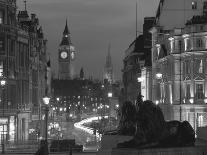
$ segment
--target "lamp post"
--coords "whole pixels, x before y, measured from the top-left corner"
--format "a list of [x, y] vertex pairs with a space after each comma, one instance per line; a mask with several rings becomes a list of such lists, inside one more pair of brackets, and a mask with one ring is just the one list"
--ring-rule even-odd
[[[1, 98], [3, 105], [3, 118], [4, 116], [4, 98], [3, 100], [4, 95], [3, 97], [4, 93], [3, 95], [4, 89], [3, 91], [5, 84], [6, 86], [6, 80], [5, 79], [1, 79], [0, 82], [0, 84], [2, 88], [2, 93]], [[3, 128], [2, 141], [2, 154], [5, 154], [5, 144], [3, 143], [5, 143], [4, 139], [5, 135], [3, 134], [5, 134], [4, 127], [5, 124], [3, 124]]]
[[49, 97], [45, 96], [43, 99], [43, 101], [45, 105], [45, 143], [47, 151], [48, 153], [48, 118], [49, 106], [48, 106], [50, 99]]

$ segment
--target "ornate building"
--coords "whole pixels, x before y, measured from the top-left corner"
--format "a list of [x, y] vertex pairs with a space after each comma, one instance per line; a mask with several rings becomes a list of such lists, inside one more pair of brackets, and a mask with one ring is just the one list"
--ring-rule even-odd
[[106, 61], [104, 69], [104, 80], [107, 80], [111, 85], [114, 81], [113, 74], [113, 68], [111, 56], [110, 49], [111, 51], [111, 47], [109, 44], [108, 50], [108, 54], [106, 58]]
[[[166, 120], [179, 120], [181, 121], [188, 120], [195, 129], [198, 127], [207, 125], [207, 83], [206, 78], [207, 70], [206, 66], [207, 52], [207, 39], [206, 41], [207, 33], [207, 13], [206, 11], [207, 1], [186, 1], [186, 6], [190, 12], [185, 16], [190, 18], [185, 20], [185, 26], [181, 21], [178, 28], [170, 28], [174, 23], [165, 23], [165, 25], [161, 25], [159, 20], [164, 21], [163, 16], [168, 17], [158, 14], [157, 19], [156, 26], [151, 29], [152, 37], [152, 91], [153, 89], [152, 95], [153, 101], [160, 106], [163, 110]], [[161, 1], [163, 8], [174, 7], [169, 5], [169, 1]], [[177, 19], [177, 15], [170, 19]], [[195, 16], [191, 15], [194, 11]], [[183, 7], [184, 11], [187, 8]], [[181, 4], [176, 6], [183, 6]], [[160, 7], [159, 5], [158, 12]], [[171, 29], [164, 29], [169, 28]]]
[[138, 83], [137, 78], [141, 76], [141, 69], [144, 65], [145, 61], [143, 59], [144, 53], [144, 49], [143, 42], [144, 44], [143, 35], [140, 35], [133, 41], [129, 47], [125, 52], [124, 64], [124, 68], [122, 69], [123, 75], [124, 92], [125, 100], [128, 100], [133, 102], [134, 103], [135, 103], [137, 96], [141, 91], [141, 85], [142, 84]]
[[132, 42], [128, 49], [125, 51], [124, 66], [123, 71], [122, 69], [123, 75], [123, 80], [124, 88], [125, 100], [129, 100], [133, 102], [135, 102], [138, 94], [140, 93], [144, 96], [144, 100], [149, 99], [151, 99], [151, 88], [149, 87], [151, 84], [151, 34], [149, 33], [149, 29], [152, 28], [155, 18], [153, 17], [146, 17], [144, 18], [143, 31], [143, 35], [139, 35], [134, 42]]
[[29, 125], [32, 120], [35, 119], [39, 120], [40, 114], [40, 106], [42, 103], [42, 98], [45, 94], [46, 84], [45, 78], [46, 74], [46, 41], [44, 38], [42, 30], [39, 24], [38, 18], [33, 14], [29, 17], [27, 10], [21, 11], [16, 15], [16, 0], [0, 0], [0, 70], [1, 80], [4, 78], [6, 81], [6, 85], [0, 88], [1, 89], [0, 122], [0, 131], [3, 138], [7, 141], [22, 140], [27, 140], [29, 137]]
[[75, 49], [73, 45], [72, 45], [70, 33], [68, 28], [67, 21], [66, 22], [65, 28], [64, 30], [62, 40], [59, 47], [58, 56], [59, 67], [59, 71], [58, 75], [61, 80], [73, 79], [75, 74], [74, 66], [75, 54]]

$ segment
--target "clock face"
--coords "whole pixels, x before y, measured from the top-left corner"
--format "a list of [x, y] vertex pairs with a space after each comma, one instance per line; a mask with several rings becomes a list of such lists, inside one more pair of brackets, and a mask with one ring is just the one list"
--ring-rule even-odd
[[61, 52], [60, 56], [62, 57], [60, 58], [66, 59], [68, 55], [67, 56], [67, 52], [63, 51], [64, 52]]

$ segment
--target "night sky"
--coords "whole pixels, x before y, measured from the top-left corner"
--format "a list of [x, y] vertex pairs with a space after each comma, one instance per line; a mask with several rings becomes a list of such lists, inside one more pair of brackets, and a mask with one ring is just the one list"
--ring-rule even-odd
[[[121, 70], [123, 67], [124, 52], [132, 41], [135, 39], [136, 7], [136, 0], [27, 0], [27, 10], [31, 13], [36, 13], [39, 19], [48, 42], [48, 52], [50, 52], [52, 64], [52, 68], [57, 74], [57, 69], [58, 47], [60, 43], [65, 24], [66, 18], [68, 19], [68, 23], [72, 38], [72, 42], [75, 46], [77, 52], [76, 59], [76, 73], [79, 74], [81, 66], [83, 67], [86, 75], [86, 77], [91, 76], [102, 79], [103, 70], [107, 53], [109, 42], [111, 45], [111, 52], [113, 65], [114, 69], [115, 79], [121, 79]], [[138, 8], [138, 31], [142, 31], [143, 18], [147, 16], [155, 16], [159, 0], [137, 0]], [[18, 10], [24, 9], [24, 5], [23, 0], [17, 0]]]

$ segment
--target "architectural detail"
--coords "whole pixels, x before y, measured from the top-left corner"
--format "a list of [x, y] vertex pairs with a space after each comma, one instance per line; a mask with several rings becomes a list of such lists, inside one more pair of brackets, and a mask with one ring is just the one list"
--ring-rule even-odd
[[74, 67], [75, 53], [75, 49], [71, 41], [71, 38], [67, 23], [67, 19], [66, 22], [65, 28], [63, 34], [62, 40], [59, 46], [58, 56], [59, 68], [59, 79], [66, 80], [75, 78], [74, 77]]
[[111, 55], [110, 51], [111, 53], [111, 46], [109, 43], [108, 50], [108, 54], [106, 58], [106, 61], [104, 69], [104, 80], [107, 80], [111, 85], [114, 81], [113, 74], [113, 67], [112, 62]]
[[143, 31], [143, 35], [138, 36], [134, 42], [132, 42], [128, 49], [125, 51], [124, 66], [123, 71], [122, 69], [123, 75], [124, 93], [125, 99], [135, 103], [138, 94], [140, 93], [144, 96], [144, 100], [149, 99], [147, 100], [151, 99], [151, 47], [151, 34], [148, 32], [151, 28], [154, 22], [155, 18], [153, 17], [146, 17], [144, 20]]
[[[182, 0], [176, 1], [172, 3], [170, 0], [164, 0], [159, 3], [156, 25], [151, 29], [152, 37], [152, 89], [153, 93], [152, 100], [162, 108], [166, 120], [179, 120], [181, 121], [188, 120], [195, 130], [199, 127], [207, 125], [207, 100], [206, 73], [207, 48], [206, 44], [207, 30], [207, 18], [205, 14], [205, 1], [195, 0], [193, 2]], [[168, 13], [166, 8], [177, 8], [178, 5], [181, 9], [173, 11]], [[185, 20], [178, 20], [185, 14]], [[172, 22], [165, 22], [170, 18]], [[182, 5], [186, 3], [185, 7]]]
[[[29, 129], [31, 128], [31, 124], [35, 121], [40, 123], [42, 97], [45, 95], [46, 83], [45, 79], [46, 73], [46, 44], [47, 42], [44, 37], [42, 29], [39, 24], [38, 19], [35, 14], [31, 14], [31, 18], [28, 14], [25, 6], [25, 11], [19, 11], [18, 15], [16, 15], [16, 0], [0, 0], [0, 66], [0, 70], [1, 80], [3, 77], [6, 81], [4, 88], [0, 88], [1, 92], [0, 117], [0, 135], [7, 141], [23, 140], [27, 140], [30, 138]], [[38, 138], [36, 134], [35, 133], [35, 138]], [[2, 130], [4, 128], [4, 134]], [[2, 124], [4, 126], [2, 129]]]

